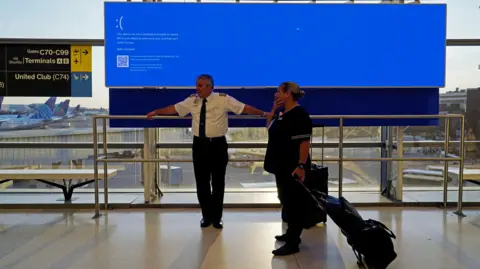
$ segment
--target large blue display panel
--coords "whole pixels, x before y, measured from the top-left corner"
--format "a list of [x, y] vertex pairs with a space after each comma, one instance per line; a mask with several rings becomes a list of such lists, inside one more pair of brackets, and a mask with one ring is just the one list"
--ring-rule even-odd
[[135, 3], [105, 2], [106, 87], [192, 87], [195, 83], [195, 76], [207, 72], [216, 78], [216, 86], [225, 88], [258, 86], [265, 87], [278, 85], [281, 81], [292, 80], [306, 87], [444, 87], [445, 80], [446, 4], [414, 5], [340, 4], [289, 4], [169, 3]]
[[[344, 88], [340, 89], [303, 89], [306, 93], [300, 104], [307, 109], [311, 115], [437, 115], [439, 111], [439, 88], [420, 89], [416, 88], [390, 89], [359, 89]], [[161, 90], [147, 89], [143, 90], [135, 89], [110, 89], [110, 115], [144, 115], [155, 109], [173, 104], [184, 99], [194, 92], [194, 89], [183, 89]], [[237, 89], [235, 90], [224, 90], [220, 91], [230, 94], [241, 101], [269, 112], [273, 102], [273, 96], [276, 89]], [[344, 121], [345, 126], [429, 126], [438, 124], [438, 120], [432, 119], [396, 119], [392, 118], [383, 120], [373, 119], [348, 119]], [[191, 120], [185, 119], [164, 119], [160, 120], [110, 120], [110, 127], [191, 127]], [[229, 127], [265, 127], [265, 120], [250, 119], [229, 120]], [[314, 120], [315, 125], [323, 124], [327, 126], [338, 126], [338, 120]]]

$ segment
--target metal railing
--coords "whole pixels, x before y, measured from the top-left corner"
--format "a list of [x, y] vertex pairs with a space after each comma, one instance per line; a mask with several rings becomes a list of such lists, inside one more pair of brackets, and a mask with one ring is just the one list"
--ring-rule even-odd
[[[93, 149], [93, 142], [0, 142], [0, 149]], [[422, 140], [416, 140], [414, 141], [403, 141], [403, 147], [406, 148], [431, 147], [443, 147], [446, 141]], [[343, 143], [345, 148], [376, 148], [385, 147], [386, 143], [379, 141], [349, 141]], [[268, 142], [229, 142], [229, 148], [238, 149], [253, 149], [266, 148]], [[144, 145], [144, 142], [111, 142], [107, 144], [107, 149], [142, 149]], [[191, 149], [193, 142], [160, 142], [155, 144], [158, 149], [176, 148], [174, 149]], [[323, 143], [314, 141], [311, 145], [313, 149], [330, 148], [338, 148], [340, 143], [328, 141]], [[473, 140], [469, 141], [464, 141], [465, 145], [474, 144], [480, 144], [480, 140]], [[448, 145], [460, 145], [460, 140], [450, 140]], [[98, 147], [103, 147], [103, 142], [97, 142]], [[394, 140], [393, 142], [394, 146], [398, 142]]]
[[[444, 189], [444, 203], [446, 206], [447, 188], [449, 171], [448, 166], [448, 161], [459, 161], [458, 190], [457, 215], [463, 216], [462, 210], [463, 206], [463, 176], [464, 168], [465, 120], [464, 115], [454, 114], [449, 114], [445, 115], [312, 115], [311, 119], [339, 119], [339, 143], [338, 141], [339, 154], [339, 158], [322, 158], [326, 162], [338, 162], [339, 166], [339, 196], [342, 196], [343, 180], [343, 162], [374, 161], [445, 161], [443, 177]], [[445, 132], [444, 150], [445, 148], [444, 157], [430, 157], [422, 158], [414, 157], [410, 158], [400, 157], [368, 158], [343, 158], [344, 139], [343, 135], [345, 119], [445, 119], [445, 130], [448, 130], [451, 118], [460, 118], [461, 124], [460, 153], [458, 157], [452, 157], [448, 154], [449, 138], [449, 132]], [[135, 119], [139, 120], [146, 119], [146, 116], [116, 115], [93, 115], [93, 145], [95, 196], [95, 213], [94, 218], [100, 217], [98, 164], [103, 162], [104, 174], [104, 209], [108, 210], [108, 163], [134, 163], [138, 162], [143, 163], [150, 163], [192, 162], [192, 159], [108, 159], [107, 140], [107, 119]], [[99, 149], [97, 119], [102, 119], [103, 135], [102, 139], [103, 157], [99, 158], [98, 149]], [[264, 118], [256, 116], [229, 116], [229, 119], [264, 119]], [[192, 117], [166, 116], [157, 116], [152, 119], [187, 119]], [[259, 161], [263, 161], [263, 159], [256, 160], [248, 159], [234, 159], [229, 162]]]

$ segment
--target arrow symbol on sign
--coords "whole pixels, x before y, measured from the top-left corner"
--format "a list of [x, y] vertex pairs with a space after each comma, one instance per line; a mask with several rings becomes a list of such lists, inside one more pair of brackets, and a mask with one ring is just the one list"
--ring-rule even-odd
[[86, 74], [83, 76], [84, 80], [88, 80], [89, 76]]
[[74, 75], [74, 79], [77, 80], [80, 78], [75, 74]]
[[85, 49], [83, 52], [84, 55], [87, 55], [88, 53], [89, 52]]

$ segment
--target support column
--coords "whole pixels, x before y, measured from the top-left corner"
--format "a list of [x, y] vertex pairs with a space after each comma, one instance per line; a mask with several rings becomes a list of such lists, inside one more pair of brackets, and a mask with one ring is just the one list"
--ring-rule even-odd
[[[397, 171], [396, 180], [396, 195], [395, 200], [400, 201], [404, 200], [403, 199], [403, 168], [404, 162], [402, 161], [397, 161], [396, 164], [396, 173]], [[397, 126], [397, 154], [398, 158], [403, 158], [404, 154], [403, 142], [404, 134], [404, 127]]]
[[[396, 185], [392, 183], [395, 181], [396, 175], [393, 171], [393, 163], [389, 161], [382, 161], [381, 168], [381, 175], [380, 190], [383, 196], [390, 199], [395, 199], [396, 195], [395, 190]], [[382, 158], [391, 158], [393, 155], [394, 146], [393, 139], [393, 127], [388, 126], [386, 127], [382, 127], [382, 140], [385, 144], [385, 148], [382, 148], [381, 155]]]
[[[156, 179], [155, 167], [156, 167], [155, 163], [147, 162], [142, 162], [142, 179], [144, 186], [144, 199], [145, 203], [149, 203], [156, 195], [155, 181]], [[154, 128], [144, 128], [144, 138], [143, 159], [152, 159], [156, 158], [156, 144], [155, 133], [156, 133]]]
[[[142, 165], [142, 180], [144, 188], [144, 200], [145, 204], [150, 202], [150, 197], [151, 193], [150, 192], [151, 178], [150, 171], [149, 167], [150, 167], [149, 163], [143, 162]], [[143, 154], [142, 158], [147, 159], [151, 158], [149, 148], [149, 140], [150, 142], [149, 130], [148, 128], [144, 128], [144, 141]]]

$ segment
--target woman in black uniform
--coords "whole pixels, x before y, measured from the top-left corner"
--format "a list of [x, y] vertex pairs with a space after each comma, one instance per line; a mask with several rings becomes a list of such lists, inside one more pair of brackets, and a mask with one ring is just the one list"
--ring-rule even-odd
[[[288, 227], [286, 233], [275, 237], [277, 240], [285, 242], [283, 246], [273, 251], [272, 254], [280, 256], [293, 254], [299, 252], [300, 236], [302, 232], [305, 212], [302, 205], [302, 201], [306, 194], [297, 180], [305, 180], [306, 174], [310, 171], [311, 163], [309, 154], [310, 140], [312, 133], [312, 122], [309, 115], [297, 102], [304, 94], [296, 83], [292, 82], [284, 82], [279, 86], [275, 96], [275, 102], [272, 111], [273, 116], [269, 118], [267, 123], [269, 136], [264, 165], [266, 171], [275, 175], [280, 201], [288, 217], [287, 220]], [[284, 110], [277, 115], [281, 106]]]

